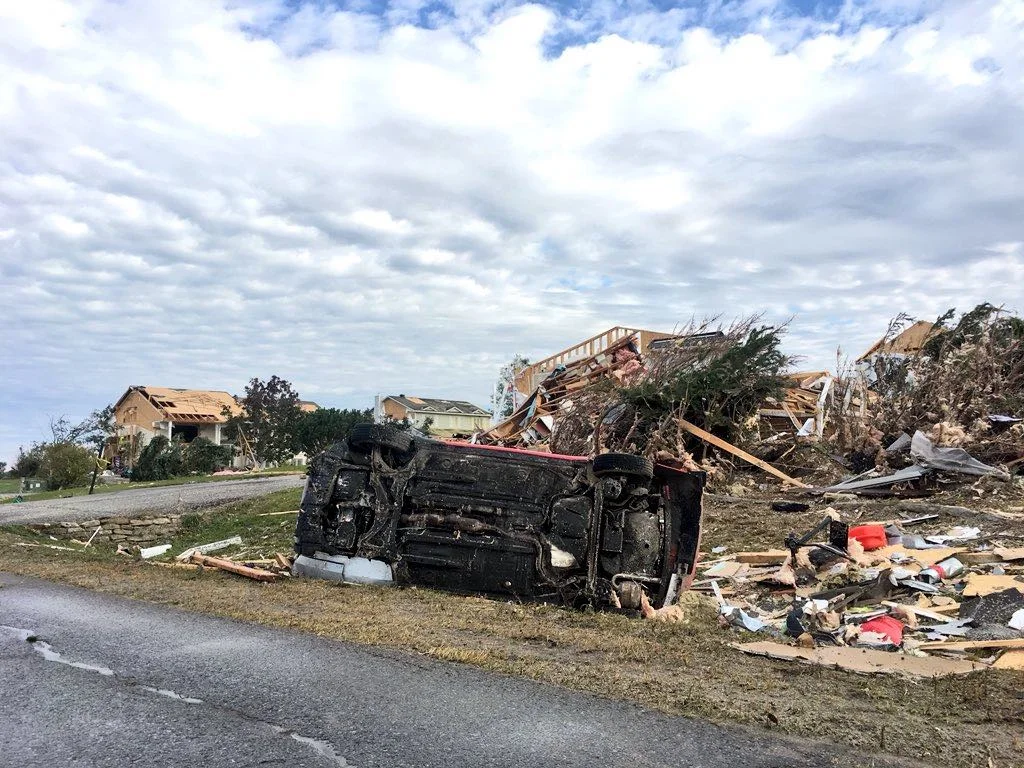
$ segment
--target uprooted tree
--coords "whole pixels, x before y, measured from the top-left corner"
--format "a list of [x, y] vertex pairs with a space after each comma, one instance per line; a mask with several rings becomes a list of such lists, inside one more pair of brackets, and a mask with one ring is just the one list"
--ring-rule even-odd
[[778, 395], [785, 383], [784, 374], [793, 361], [779, 350], [785, 328], [762, 325], [760, 315], [741, 319], [724, 328], [716, 318], [688, 324], [671, 342], [646, 354], [644, 370], [623, 384], [606, 380], [586, 389], [574, 400], [571, 412], [557, 420], [551, 439], [552, 451], [581, 455], [606, 450], [640, 453], [652, 458], [662, 454], [684, 456], [696, 446], [693, 438], [679, 425], [682, 418], [727, 440], [733, 440], [767, 397]]

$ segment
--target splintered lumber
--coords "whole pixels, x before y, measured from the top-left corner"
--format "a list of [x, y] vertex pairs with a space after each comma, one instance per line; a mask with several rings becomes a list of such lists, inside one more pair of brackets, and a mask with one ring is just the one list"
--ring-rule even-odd
[[168, 568], [172, 568], [185, 569], [194, 571], [200, 567], [198, 564], [194, 563], [170, 562], [165, 562], [150, 560], [147, 564]]
[[762, 460], [734, 446], [722, 439], [680, 417], [679, 423], [682, 428], [697, 437], [741, 459], [786, 482], [801, 488], [809, 488], [810, 486], [789, 476]]
[[918, 647], [922, 649], [935, 650], [948, 650], [953, 651], [992, 648], [1024, 649], [1024, 638], [1017, 639], [962, 641], [952, 642], [938, 641], [921, 643]]
[[15, 546], [28, 547], [38, 547], [47, 548], [55, 550], [77, 552], [82, 551], [73, 548], [55, 545], [20, 542], [15, 542]]
[[287, 515], [298, 514], [299, 510], [288, 510], [275, 512], [263, 513], [256, 515], [259, 516], [278, 516]]
[[769, 551], [751, 552], [743, 552], [735, 553], [734, 558], [736, 562], [754, 565], [781, 565], [790, 554], [788, 550], [767, 550]]
[[291, 563], [289, 559], [284, 555], [280, 553], [275, 553], [275, 560], [278, 566], [282, 568], [288, 569], [291, 567]]
[[213, 567], [243, 576], [260, 582], [275, 582], [278, 574], [264, 570], [245, 566], [229, 560], [194, 553], [191, 557], [191, 561], [200, 565]]

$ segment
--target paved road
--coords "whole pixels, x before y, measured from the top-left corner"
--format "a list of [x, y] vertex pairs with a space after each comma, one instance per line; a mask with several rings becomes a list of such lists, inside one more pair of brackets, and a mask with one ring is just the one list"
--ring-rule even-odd
[[[224, 766], [544, 766], [706, 766], [803, 766], [848, 765], [854, 756], [828, 746], [778, 740], [765, 733], [658, 715], [633, 706], [410, 655], [366, 649], [308, 635], [212, 618], [0, 573], [0, 727], [0, 751], [6, 764], [22, 766], [177, 766], [196, 764]], [[45, 640], [26, 643], [28, 635]]]
[[280, 476], [131, 489], [85, 496], [0, 505], [0, 524], [16, 524], [84, 520], [105, 516], [130, 516], [145, 512], [163, 513], [184, 511], [263, 495], [286, 488], [301, 487], [305, 478], [299, 475]]

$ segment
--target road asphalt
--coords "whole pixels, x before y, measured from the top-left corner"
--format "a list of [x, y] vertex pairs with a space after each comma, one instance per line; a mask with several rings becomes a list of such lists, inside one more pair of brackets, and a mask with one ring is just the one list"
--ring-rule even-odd
[[143, 513], [163, 514], [188, 511], [217, 504], [221, 504], [267, 494], [281, 489], [301, 487], [306, 479], [301, 475], [283, 475], [261, 478], [252, 478], [144, 488], [134, 488], [85, 496], [5, 504], [0, 505], [0, 524], [21, 524], [87, 520], [107, 516], [137, 516]]
[[309, 635], [203, 616], [27, 578], [0, 574], [0, 754], [5, 764], [24, 768], [60, 766], [408, 766], [448, 768], [455, 766], [613, 766], [762, 767], [888, 764], [876, 758], [864, 760], [832, 746], [778, 738], [768, 732], [661, 715], [626, 704], [409, 654], [358, 647]]

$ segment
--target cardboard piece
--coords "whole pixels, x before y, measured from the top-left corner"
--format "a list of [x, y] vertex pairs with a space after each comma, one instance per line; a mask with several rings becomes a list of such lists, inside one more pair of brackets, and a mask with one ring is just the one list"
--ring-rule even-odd
[[996, 640], [961, 641], [957, 642], [928, 642], [920, 644], [919, 648], [923, 649], [938, 650], [949, 650], [953, 651], [995, 648], [1003, 648], [1020, 649], [1024, 648], [1024, 638], [1020, 639]]
[[982, 596], [1013, 588], [1024, 593], [1024, 582], [1008, 575], [974, 574], [969, 574], [966, 581], [963, 597]]
[[1024, 670], [1024, 650], [1010, 650], [1003, 653], [993, 664], [993, 668], [1001, 669]]
[[829, 646], [813, 648], [801, 648], [768, 641], [741, 644], [735, 643], [731, 645], [746, 654], [836, 668], [861, 674], [873, 674], [878, 673], [930, 678], [969, 673], [988, 668], [984, 664], [958, 659], [910, 656], [899, 653], [845, 646]]
[[997, 547], [994, 550], [995, 554], [1003, 561], [1011, 561], [1024, 559], [1024, 547], [1011, 548]]

